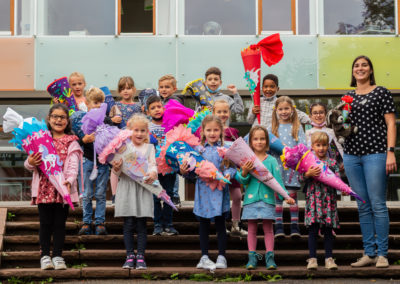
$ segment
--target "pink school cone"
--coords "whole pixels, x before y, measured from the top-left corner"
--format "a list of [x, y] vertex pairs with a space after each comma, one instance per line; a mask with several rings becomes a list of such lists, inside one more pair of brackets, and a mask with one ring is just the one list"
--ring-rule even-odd
[[321, 168], [321, 174], [317, 177], [313, 177], [317, 180], [325, 184], [342, 192], [352, 196], [364, 203], [366, 202], [357, 194], [346, 184], [338, 177], [314, 155], [312, 151], [307, 151], [297, 165], [296, 170], [300, 173], [305, 173], [312, 166]]
[[253, 161], [254, 165], [254, 169], [249, 173], [252, 175], [276, 192], [286, 199], [290, 198], [286, 192], [273, 176], [269, 170], [263, 165], [261, 161], [257, 158], [252, 150], [244, 140], [242, 137], [239, 137], [231, 146], [225, 153], [225, 157], [232, 161], [237, 165], [240, 166], [249, 160]]

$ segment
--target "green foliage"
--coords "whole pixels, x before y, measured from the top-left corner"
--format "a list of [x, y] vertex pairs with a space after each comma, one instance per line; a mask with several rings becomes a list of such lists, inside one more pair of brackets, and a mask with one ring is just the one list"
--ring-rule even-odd
[[306, 276], [308, 280], [313, 280], [314, 274], [310, 273], [312, 274], [307, 274]]
[[39, 282], [40, 284], [44, 284], [51, 283], [55, 280], [51, 277], [48, 278]]
[[16, 216], [14, 213], [10, 212], [8, 212], [7, 215], [7, 221], [13, 221], [13, 220]]
[[199, 274], [194, 274], [190, 275], [189, 280], [194, 281], [202, 282], [203, 281], [213, 281], [213, 276], [208, 274], [202, 273], [197, 273]]
[[400, 260], [396, 260], [393, 264], [394, 265], [400, 265]]
[[78, 264], [68, 265], [68, 267], [76, 269], [81, 269], [85, 267], [87, 267], [89, 266], [85, 263], [82, 263]]
[[171, 280], [179, 280], [179, 273], [173, 273], [175, 274], [171, 274], [170, 277]]
[[282, 276], [278, 274], [272, 275], [266, 275], [260, 272], [259, 275], [261, 277], [268, 282], [275, 282], [280, 281], [284, 278]]
[[155, 280], [159, 277], [155, 276], [153, 276], [153, 275], [149, 273], [150, 274], [143, 274], [141, 275], [143, 279], [150, 280]]
[[70, 250], [73, 251], [86, 250], [85, 246], [83, 245], [85, 244], [80, 243], [76, 243], [75, 246], [76, 247]]
[[34, 284], [34, 282], [28, 277], [21, 278], [19, 277], [13, 277], [15, 276], [12, 277], [8, 279], [7, 280], [8, 283], [13, 284]]

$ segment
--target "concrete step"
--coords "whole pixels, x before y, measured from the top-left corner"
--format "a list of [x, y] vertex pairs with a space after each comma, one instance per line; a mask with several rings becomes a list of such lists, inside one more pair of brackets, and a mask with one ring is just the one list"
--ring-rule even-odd
[[[104, 249], [124, 249], [123, 235], [107, 235], [103, 236], [89, 235], [87, 236], [66, 236], [64, 250], [76, 249], [81, 245], [86, 249], [96, 249], [100, 247]], [[147, 244], [148, 249], [161, 249], [165, 250], [172, 249], [199, 249], [199, 235], [158, 236], [148, 235]], [[4, 251], [15, 251], [22, 250], [26, 251], [33, 250], [37, 250], [39, 246], [39, 235], [20, 235], [10, 236], [8, 235], [3, 237], [4, 243]], [[275, 240], [275, 250], [308, 249], [308, 235], [303, 235], [298, 239], [294, 240], [289, 237]], [[362, 237], [359, 235], [337, 235], [334, 246], [337, 249], [362, 249]], [[243, 250], [247, 250], [247, 243], [246, 238], [234, 237], [228, 237], [227, 246], [228, 249]], [[400, 235], [389, 235], [389, 247], [400, 247]], [[211, 250], [217, 248], [217, 235], [210, 235], [209, 241]], [[264, 239], [261, 234], [257, 237], [259, 249], [264, 247]], [[322, 248], [323, 246], [323, 240], [322, 238], [317, 241]]]
[[[65, 280], [104, 279], [109, 279], [111, 283], [115, 279], [120, 279], [165, 280], [171, 280], [171, 276], [175, 276], [179, 279], [203, 279], [203, 281], [222, 280], [229, 281], [228, 277], [232, 278], [240, 276], [243, 278], [247, 275], [253, 280], [258, 280], [271, 281], [281, 279], [303, 279], [350, 278], [373, 278], [396, 279], [400, 278], [400, 266], [391, 266], [385, 269], [378, 269], [374, 267], [354, 268], [347, 266], [340, 266], [337, 271], [326, 270], [323, 266], [314, 271], [307, 271], [304, 266], [279, 266], [276, 271], [267, 270], [261, 265], [255, 270], [247, 270], [242, 267], [232, 267], [216, 270], [212, 273], [205, 270], [200, 270], [193, 267], [150, 267], [146, 270], [129, 270], [118, 267], [103, 267], [99, 269], [95, 267], [71, 268], [57, 271], [53, 270], [42, 270], [35, 268], [0, 269], [0, 279], [8, 279], [12, 277], [23, 279], [28, 278], [34, 280], [43, 280], [51, 278], [57, 281]], [[232, 283], [236, 279], [231, 279]]]
[[[106, 249], [91, 249], [93, 250], [64, 251], [63, 256], [68, 264], [79, 264], [83, 263], [91, 267], [116, 266], [122, 266], [126, 256], [126, 251], [122, 249], [104, 250]], [[185, 267], [195, 267], [201, 256], [201, 252], [199, 249], [191, 250], [149, 250], [146, 250], [146, 261], [149, 266], [176, 267], [184, 266]], [[40, 253], [38, 249], [37, 251], [6, 251], [2, 253], [2, 267], [7, 268], [25, 267], [23, 268], [37, 267], [40, 260]], [[278, 266], [280, 265], [297, 266], [302, 264], [306, 265], [306, 260], [308, 257], [308, 250], [275, 250], [275, 260]], [[357, 259], [362, 256], [363, 250], [348, 250], [339, 249], [332, 251], [338, 265], [349, 265]], [[227, 250], [226, 255], [229, 266], [242, 266], [246, 264], [249, 253], [245, 250]], [[389, 250], [388, 254], [389, 262], [392, 264], [400, 258], [400, 250]], [[209, 257], [215, 261], [218, 254], [218, 250], [209, 250]], [[323, 263], [324, 253], [323, 249], [317, 251], [320, 263]], [[263, 254], [262, 250], [258, 251]]]

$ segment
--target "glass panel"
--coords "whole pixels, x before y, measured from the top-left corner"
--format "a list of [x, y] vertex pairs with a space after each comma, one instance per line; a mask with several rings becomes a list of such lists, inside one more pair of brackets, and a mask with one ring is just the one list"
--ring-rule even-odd
[[122, 0], [121, 15], [121, 33], [153, 33], [153, 0], [134, 0], [136, 1], [128, 0]]
[[8, 0], [0, 0], [0, 32], [4, 32], [3, 31], [9, 32], [10, 30], [10, 1]]
[[395, 17], [394, 0], [325, 0], [324, 5], [324, 34], [395, 34]]
[[256, 33], [255, 1], [231, 0], [185, 0], [185, 34], [190, 35], [248, 35]]
[[263, 13], [262, 25], [264, 31], [288, 31], [292, 30], [291, 25], [292, 18], [291, 13], [291, 0], [278, 0], [280, 1], [272, 0], [263, 0], [262, 7], [262, 15]]
[[298, 34], [302, 35], [306, 35], [310, 34], [310, 5], [309, 0], [298, 0], [298, 14], [297, 12], [298, 20]]
[[33, 33], [33, 21], [34, 17], [33, 12], [34, 14], [33, 1], [31, 0], [18, 0], [17, 3], [17, 34], [20, 35], [32, 35]]
[[115, 1], [105, 0], [67, 0], [48, 0], [41, 3], [45, 6], [42, 7], [44, 16], [44, 25], [42, 33], [48, 35], [113, 35], [115, 32]]
[[162, 0], [164, 1], [159, 1], [158, 0], [156, 10], [157, 8], [157, 22], [158, 34], [161, 35], [170, 35], [175, 33], [175, 10], [174, 1], [168, 0]]

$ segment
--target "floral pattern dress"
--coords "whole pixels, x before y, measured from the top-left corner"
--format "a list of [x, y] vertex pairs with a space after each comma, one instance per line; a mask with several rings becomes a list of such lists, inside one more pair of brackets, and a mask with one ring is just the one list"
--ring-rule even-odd
[[[37, 198], [32, 200], [32, 205], [36, 205], [42, 203], [63, 203], [63, 199], [61, 195], [52, 184], [42, 171], [39, 171], [39, 179], [40, 177], [38, 193]], [[60, 159], [64, 164], [67, 157], [69, 145], [73, 142], [79, 139], [74, 135], [65, 135], [60, 138], [53, 138], [53, 142], [58, 155], [60, 156]]]
[[[305, 225], [309, 226], [314, 223], [318, 223], [323, 226], [334, 228], [339, 228], [339, 222], [337, 210], [336, 189], [335, 189], [315, 180], [314, 178], [305, 179], [304, 174], [299, 176], [300, 181], [307, 181], [306, 190], [305, 221]], [[322, 161], [328, 167], [337, 175], [339, 171], [339, 167], [337, 163], [334, 159], [329, 158]]]

